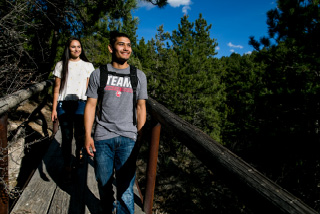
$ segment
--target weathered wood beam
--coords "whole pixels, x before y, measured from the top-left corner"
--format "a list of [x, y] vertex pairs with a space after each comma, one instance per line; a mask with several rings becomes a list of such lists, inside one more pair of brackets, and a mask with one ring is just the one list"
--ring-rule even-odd
[[197, 158], [203, 162], [207, 167], [215, 172], [218, 172], [226, 181], [237, 182], [237, 186], [241, 186], [245, 192], [249, 196], [251, 200], [257, 202], [257, 206], [261, 209], [259, 213], [267, 213], [262, 209], [269, 208], [276, 211], [275, 213], [306, 214], [316, 214], [317, 212], [304, 203], [299, 199], [266, 177], [250, 165], [199, 129], [183, 120], [179, 117], [151, 98], [147, 99], [147, 105], [148, 111], [154, 118], [160, 122], [164, 129], [172, 130], [176, 137], [193, 152]]
[[50, 86], [53, 85], [54, 81], [51, 79], [49, 80], [47, 80], [40, 83], [37, 83], [25, 89], [20, 90], [7, 96], [0, 99], [0, 115], [1, 115], [6, 112], [10, 109], [15, 107], [21, 103], [22, 102], [28, 99], [33, 95], [40, 92], [45, 89], [45, 88]]
[[9, 196], [7, 191], [8, 189], [8, 152], [7, 131], [7, 122], [8, 116], [9, 115], [5, 114], [0, 116], [0, 214], [7, 214], [9, 210]]

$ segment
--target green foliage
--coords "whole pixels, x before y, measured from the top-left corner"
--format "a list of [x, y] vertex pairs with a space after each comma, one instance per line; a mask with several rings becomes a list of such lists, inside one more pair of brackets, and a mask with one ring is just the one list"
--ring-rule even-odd
[[195, 23], [190, 23], [187, 16], [182, 18], [178, 30], [173, 31], [171, 36], [163, 31], [163, 26], [159, 27], [156, 37], [146, 44], [144, 40], [140, 41], [136, 52], [148, 77], [148, 88], [149, 94], [175, 113], [194, 125], [199, 127], [220, 142], [220, 134], [225, 115], [222, 109], [223, 103], [225, 98], [224, 87], [220, 80], [222, 75], [219, 69], [218, 61], [214, 57], [216, 44], [215, 39], [211, 39], [209, 32], [211, 25], [207, 25], [201, 14]]
[[223, 134], [224, 142], [238, 154], [245, 159], [255, 164], [272, 179], [277, 181], [299, 197], [303, 197], [312, 207], [317, 205], [313, 195], [307, 189], [316, 189], [320, 179], [314, 178], [314, 171], [307, 170], [311, 168], [315, 169], [317, 164], [319, 146], [320, 92], [319, 70], [320, 64], [319, 40], [320, 30], [320, 14], [319, 1], [305, 0], [279, 0], [277, 8], [268, 12], [269, 37], [264, 37], [257, 41], [251, 36], [249, 43], [258, 51], [249, 56], [232, 55], [228, 58], [220, 59], [225, 64], [226, 72], [224, 82], [226, 82], [228, 119]]
[[185, 119], [191, 123], [201, 128], [215, 139], [220, 141], [220, 133], [225, 114], [221, 107], [225, 99], [224, 87], [220, 80], [223, 73], [218, 69], [219, 65], [217, 59], [213, 58], [216, 54], [215, 49], [217, 45], [215, 39], [211, 39], [209, 32], [211, 25], [207, 25], [207, 23], [200, 14], [198, 19], [193, 23], [189, 23], [187, 15], [182, 18], [177, 30], [173, 31], [171, 39], [173, 45], [173, 49], [177, 54], [177, 59], [179, 67], [179, 71], [176, 82], [178, 95], [180, 100], [179, 104], [174, 107], [176, 112]]
[[226, 99], [227, 120], [223, 135], [224, 141], [228, 147], [232, 148], [238, 151], [246, 148], [252, 146], [253, 143], [251, 138], [258, 129], [255, 128], [259, 126], [257, 118], [257, 104], [259, 97], [268, 92], [267, 91], [264, 86], [262, 75], [264, 71], [264, 64], [255, 62], [256, 53], [254, 52], [253, 54], [240, 56], [241, 55], [233, 53], [230, 57], [224, 57], [220, 60], [225, 70], [225, 74], [223, 77], [223, 82], [226, 86], [227, 101]]
[[24, 68], [35, 68], [34, 77], [42, 77], [38, 81], [48, 78], [52, 69], [56, 62], [60, 60], [64, 43], [70, 36], [74, 36], [82, 38], [85, 42], [86, 49], [91, 60], [96, 60], [95, 65], [105, 64], [108, 59], [106, 48], [108, 43], [107, 40], [109, 30], [119, 30], [128, 33], [135, 45], [136, 39], [137, 19], [133, 19], [130, 11], [136, 7], [137, 0], [115, 1], [111, 0], [93, 1], [68, 0], [36, 1], [29, 0], [25, 1], [14, 1], [4, 0], [4, 5], [1, 10], [1, 17], [9, 11], [5, 18], [10, 17], [10, 22], [5, 23], [5, 26], [1, 26], [2, 29], [13, 29], [19, 37], [19, 44], [23, 44], [23, 52], [26, 53], [24, 57], [19, 58], [20, 67]]
[[274, 128], [266, 130], [261, 132], [268, 132], [268, 135], [283, 135], [292, 137], [298, 135], [306, 136], [315, 135], [318, 128], [319, 108], [318, 96], [320, 87], [318, 73], [320, 65], [319, 60], [320, 54], [319, 50], [320, 46], [319, 40], [320, 30], [320, 16], [319, 1], [289, 1], [283, 0], [278, 2], [278, 8], [268, 12], [268, 19], [270, 39], [274, 38], [278, 44], [265, 48], [258, 53], [257, 62], [266, 64], [265, 72], [262, 77], [269, 94], [264, 96], [265, 104], [268, 111], [268, 117], [263, 119], [265, 126]]

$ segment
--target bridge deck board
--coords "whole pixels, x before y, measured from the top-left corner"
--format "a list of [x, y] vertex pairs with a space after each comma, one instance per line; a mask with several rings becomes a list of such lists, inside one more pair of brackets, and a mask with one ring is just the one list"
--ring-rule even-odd
[[[67, 184], [63, 182], [63, 176], [61, 173], [63, 161], [60, 148], [61, 136], [60, 130], [58, 131], [41, 163], [37, 169], [12, 210], [10, 214], [41, 214], [45, 213], [52, 214], [82, 213], [87, 214], [97, 214], [102, 213], [99, 203], [99, 195], [97, 185], [94, 174], [93, 161], [91, 158], [87, 158], [84, 166], [73, 171], [72, 182]], [[135, 189], [135, 214], [143, 214], [141, 201], [136, 186]]]

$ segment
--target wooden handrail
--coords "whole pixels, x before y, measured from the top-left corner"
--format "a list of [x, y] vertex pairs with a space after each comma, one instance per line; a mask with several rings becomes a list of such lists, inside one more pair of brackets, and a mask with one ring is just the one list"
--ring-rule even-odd
[[9, 196], [6, 189], [6, 185], [8, 181], [8, 154], [7, 133], [7, 118], [8, 118], [7, 114], [3, 114], [5, 115], [0, 115], [0, 179], [1, 177], [0, 184], [0, 214], [6, 214], [8, 213], [9, 205]]
[[250, 199], [255, 201], [256, 205], [261, 209], [261, 213], [266, 213], [264, 209], [269, 209], [275, 212], [270, 212], [268, 213], [313, 214], [318, 213], [299, 199], [266, 177], [250, 165], [199, 129], [197, 127], [193, 126], [182, 119], [151, 98], [147, 99], [147, 108], [152, 117], [161, 123], [164, 129], [172, 130], [175, 135], [183, 144], [189, 148], [191, 152], [209, 168], [216, 172], [218, 171], [226, 181], [232, 179], [232, 183], [238, 183], [237, 187], [240, 187], [247, 195]]
[[25, 89], [20, 90], [7, 96], [0, 99], [0, 115], [1, 115], [10, 110], [10, 109], [15, 107], [24, 101], [28, 99], [35, 94], [39, 93], [40, 92], [46, 88], [52, 85], [53, 85], [54, 81], [51, 79], [49, 80], [47, 80], [40, 83], [37, 83]]
[[2, 178], [2, 182], [0, 182], [0, 214], [8, 214], [9, 205], [8, 207], [9, 197], [6, 187], [8, 180], [8, 155], [7, 132], [7, 120], [8, 116], [7, 112], [11, 109], [17, 107], [21, 103], [36, 94], [39, 93], [50, 86], [55, 82], [52, 80], [47, 80], [40, 83], [37, 83], [25, 89], [20, 90], [7, 96], [0, 99], [0, 178]]

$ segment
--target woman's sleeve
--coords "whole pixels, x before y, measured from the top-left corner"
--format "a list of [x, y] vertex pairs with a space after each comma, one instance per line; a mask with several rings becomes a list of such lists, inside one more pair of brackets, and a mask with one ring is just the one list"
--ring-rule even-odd
[[92, 63], [88, 63], [87, 72], [87, 78], [89, 78], [91, 74], [95, 69]]
[[62, 63], [60, 60], [56, 65], [53, 71], [53, 75], [57, 77], [61, 78], [62, 67]]

